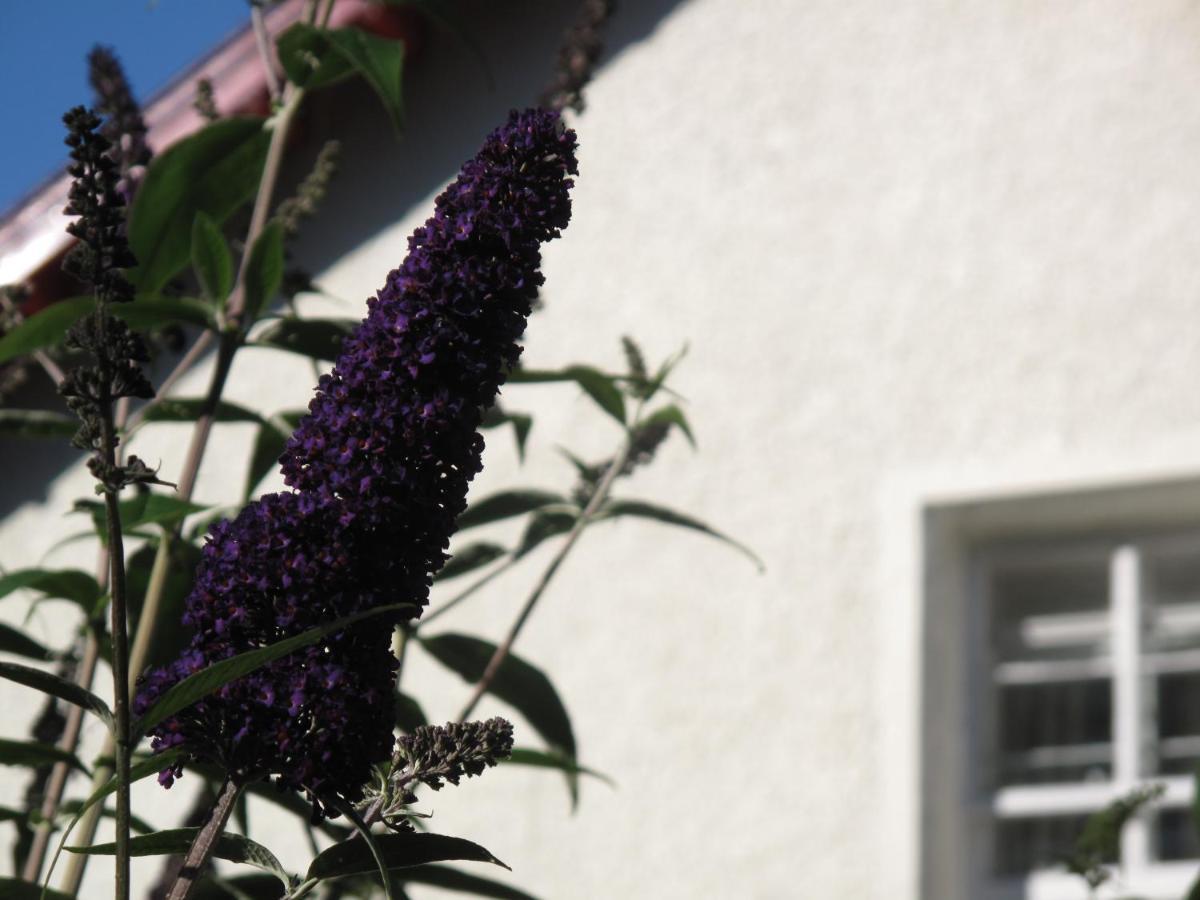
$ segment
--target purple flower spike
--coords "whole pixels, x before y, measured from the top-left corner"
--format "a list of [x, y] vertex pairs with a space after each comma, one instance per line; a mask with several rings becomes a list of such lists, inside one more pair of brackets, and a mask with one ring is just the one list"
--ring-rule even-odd
[[[575, 140], [553, 111], [513, 112], [436, 202], [435, 215], [409, 239], [409, 255], [369, 304], [367, 318], [346, 341], [332, 373], [322, 377], [312, 403], [280, 460], [291, 493], [267, 494], [210, 531], [183, 620], [196, 630], [191, 646], [179, 661], [143, 676], [134, 709], [140, 716], [172, 685], [210, 664], [356, 612], [392, 603], [424, 604], [465, 500], [468, 482], [481, 467], [480, 419], [521, 350], [517, 343], [540, 285], [540, 244], [557, 236], [569, 219]], [[333, 798], [358, 799], [374, 765], [389, 758], [393, 750], [391, 625], [401, 618], [391, 613], [366, 620], [232, 682], [153, 729], [153, 749], [184, 747], [191, 758], [211, 760], [242, 780], [273, 776], [281, 786], [306, 790], [313, 799], [315, 817], [331, 813], [326, 804]], [[167, 788], [183, 769], [177, 764], [159, 777]]]
[[570, 175], [576, 172], [574, 132], [562, 129], [557, 113], [537, 109], [511, 114], [508, 123], [491, 134], [478, 155], [464, 166], [457, 180], [437, 198], [435, 215], [409, 239], [409, 255], [370, 304], [368, 317], [346, 341], [332, 372], [321, 379], [307, 417], [299, 424], [280, 461], [287, 483], [326, 502], [341, 501], [379, 540], [380, 577], [399, 586], [402, 601], [424, 603], [430, 581], [445, 559], [444, 550], [464, 505], [469, 480], [481, 469], [480, 411], [492, 404], [505, 373], [520, 355], [519, 340], [542, 278], [540, 244], [558, 236], [570, 217]]

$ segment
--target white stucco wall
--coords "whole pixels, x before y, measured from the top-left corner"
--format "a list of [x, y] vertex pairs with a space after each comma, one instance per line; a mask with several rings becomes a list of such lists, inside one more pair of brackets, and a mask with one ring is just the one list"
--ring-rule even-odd
[[[637, 335], [653, 359], [690, 345], [676, 379], [701, 443], [697, 456], [673, 438], [657, 463], [621, 489], [695, 514], [753, 546], [768, 564], [765, 575], [714, 542], [634, 521], [588, 533], [522, 637], [518, 651], [550, 672], [572, 712], [583, 762], [615, 777], [618, 790], [590, 781], [574, 817], [557, 778], [512, 770], [431, 797], [436, 829], [480, 840], [515, 868], [514, 882], [543, 898], [955, 898], [958, 859], [936, 857], [921, 889], [920, 701], [923, 508], [929, 504], [1200, 475], [1200, 163], [1200, 8], [1188, 2], [746, 2], [742, 0], [665, 0], [623, 11], [615, 26], [637, 22], [593, 85], [579, 128], [581, 168], [571, 229], [546, 251], [546, 306], [529, 327], [527, 361], [540, 368], [586, 359], [616, 368], [620, 334]], [[506, 402], [536, 415], [532, 455], [520, 471], [505, 432], [492, 436], [479, 492], [520, 481], [554, 488], [570, 480], [555, 443], [603, 456], [618, 436], [570, 387], [506, 388]], [[471, 112], [519, 103], [504, 93], [526, 76], [499, 65], [497, 93], [436, 83], [466, 57], [448, 41], [436, 40], [415, 75], [412, 135], [402, 149], [361, 136], [349, 152], [403, 178], [408, 166], [454, 171], [439, 148], [475, 142], [419, 91], [465, 91]], [[358, 301], [382, 282], [437, 187], [430, 182], [395, 224], [366, 235], [317, 277], [333, 294]], [[89, 489], [78, 469], [0, 522], [0, 563], [11, 569], [38, 559], [65, 531], [61, 511]], [[312, 376], [306, 364], [260, 350], [240, 356], [228, 396], [272, 411], [302, 403]], [[501, 635], [538, 568], [536, 563], [445, 620], [448, 628]], [[205, 501], [234, 501], [248, 429], [227, 426], [206, 458], [196, 496]], [[454, 715], [466, 691], [416, 654], [404, 677], [434, 719]], [[169, 468], [181, 458], [187, 432], [174, 426], [141, 436], [136, 452]], [[384, 201], [360, 169], [335, 209], [352, 230], [357, 208]], [[960, 773], [952, 767], [931, 779], [932, 807], [951, 808]], [[281, 831], [279, 855], [299, 868], [307, 855], [297, 832]], [[0, 772], [0, 803], [11, 804], [24, 779]], [[0, 683], [5, 709], [31, 710], [22, 692]], [[490, 23], [489, 47], [509, 39], [504, 17]], [[942, 818], [924, 833], [940, 840], [955, 829]], [[179, 393], [197, 395], [205, 377], [199, 371]], [[33, 621], [48, 636], [56, 623], [47, 611]], [[15, 714], [2, 733], [24, 733]]]

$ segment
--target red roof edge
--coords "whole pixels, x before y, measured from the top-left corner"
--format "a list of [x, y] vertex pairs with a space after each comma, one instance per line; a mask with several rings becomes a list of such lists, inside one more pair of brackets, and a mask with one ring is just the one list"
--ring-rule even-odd
[[[148, 129], [148, 143], [157, 153], [207, 123], [194, 107], [195, 83], [205, 77], [213, 84], [215, 105], [222, 115], [266, 115], [270, 108], [266, 77], [251, 27], [247, 25], [175, 78], [144, 106], [143, 113]], [[71, 284], [59, 271], [61, 259], [74, 240], [65, 231], [66, 221], [62, 211], [66, 204], [70, 180], [66, 173], [37, 189], [0, 220], [0, 285], [27, 282], [33, 290], [23, 309], [28, 315], [71, 292]], [[330, 27], [354, 26], [391, 37], [412, 35], [413, 12], [364, 0], [341, 0], [333, 6]], [[304, 0], [288, 0], [268, 10], [265, 17], [269, 34], [276, 36], [301, 17]]]

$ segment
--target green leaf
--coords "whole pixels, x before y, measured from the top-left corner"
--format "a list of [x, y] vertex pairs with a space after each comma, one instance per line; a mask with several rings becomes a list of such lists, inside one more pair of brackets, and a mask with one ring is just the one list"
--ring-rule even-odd
[[442, 581], [452, 579], [476, 570], [506, 555], [508, 551], [503, 547], [494, 543], [481, 542], [468, 545], [456, 551], [442, 568], [435, 576], [437, 580]]
[[501, 900], [537, 900], [533, 896], [517, 889], [492, 880], [468, 874], [444, 866], [426, 865], [405, 870], [402, 874], [402, 880], [406, 883], [426, 884], [445, 890], [471, 894], [478, 897], [497, 898]]
[[130, 728], [133, 735], [143, 735], [160, 722], [206, 696], [224, 685], [296, 650], [315, 643], [328, 635], [341, 630], [357, 622], [381, 613], [403, 610], [417, 611], [412, 604], [389, 604], [342, 618], [264, 647], [244, 652], [213, 664], [181, 681], [165, 692], [151, 708]]
[[[168, 768], [185, 755], [184, 749], [178, 747], [162, 751], [130, 766], [130, 784], [134, 783]], [[97, 789], [75, 810], [69, 830], [92, 806], [117, 790], [117, 779], [113, 775], [106, 784]]]
[[700, 532], [723, 542], [736, 549], [754, 562], [760, 572], [766, 570], [762, 560], [751, 550], [743, 544], [713, 529], [704, 523], [694, 518], [648, 502], [632, 500], [613, 500], [604, 506], [598, 519], [609, 519], [625, 516], [631, 516], [650, 519], [664, 523]]
[[354, 64], [326, 40], [324, 30], [304, 23], [296, 23], [284, 31], [277, 40], [278, 58], [290, 81], [302, 88], [313, 89], [325, 86], [347, 78], [355, 72]]
[[0, 739], [0, 765], [34, 767], [48, 766], [58, 762], [65, 762], [88, 775], [89, 771], [75, 755], [50, 744]]
[[282, 282], [284, 263], [284, 235], [282, 223], [273, 220], [263, 230], [254, 243], [245, 266], [244, 284], [245, 298], [245, 322], [252, 323], [265, 311], [278, 292]]
[[397, 132], [401, 129], [403, 122], [403, 106], [402, 83], [405, 49], [404, 42], [384, 38], [356, 28], [342, 28], [325, 31], [323, 35], [337, 52], [359, 72], [375, 91], [388, 113]]
[[679, 406], [672, 404], [657, 410], [644, 420], [644, 424], [663, 423], [677, 427], [685, 436], [694, 450], [697, 446], [696, 440], [684, 413]]
[[590, 366], [574, 365], [561, 370], [530, 370], [518, 369], [511, 372], [507, 380], [511, 383], [538, 383], [574, 381], [606, 412], [623, 425], [626, 421], [625, 402], [623, 394], [617, 385], [617, 379]]
[[200, 209], [196, 214], [192, 224], [191, 243], [191, 261], [198, 283], [207, 298], [218, 303], [223, 302], [229, 295], [232, 289], [234, 276], [233, 263], [225, 238], [220, 228], [207, 213]]
[[576, 511], [557, 507], [539, 510], [530, 520], [514, 554], [515, 558], [519, 559], [530, 553], [545, 540], [570, 532], [577, 522], [578, 516]]
[[509, 758], [501, 761], [501, 765], [508, 764], [555, 769], [575, 775], [585, 775], [596, 778], [612, 787], [617, 785], [611, 777], [592, 769], [579, 765], [573, 758], [556, 753], [529, 748], [513, 748]]
[[523, 462], [528, 438], [532, 428], [533, 422], [532, 416], [522, 413], [512, 413], [504, 411], [498, 406], [493, 406], [485, 411], [480, 427], [484, 429], [496, 428], [505, 424], [512, 424], [519, 459]]
[[[0, 363], [17, 357], [61, 343], [71, 325], [95, 309], [95, 298], [86, 296], [62, 300], [52, 304], [19, 324], [0, 339]], [[144, 330], [172, 323], [182, 323], [206, 326], [211, 323], [211, 313], [207, 305], [198, 300], [187, 298], [161, 298], [154, 294], [139, 294], [132, 303], [112, 304], [110, 311], [136, 330]]]
[[365, 823], [352, 804], [343, 800], [335, 799], [335, 806], [351, 821], [362, 840], [369, 849], [381, 882], [384, 892], [385, 900], [394, 900], [392, 889], [392, 882], [388, 874], [389, 869], [378, 844], [369, 826]]
[[[461, 838], [432, 834], [395, 833], [376, 835], [375, 840], [385, 864], [389, 870], [402, 869], [439, 861], [462, 860], [485, 862], [509, 868], [480, 845]], [[366, 842], [359, 840], [349, 840], [326, 849], [313, 860], [306, 875], [306, 880], [313, 878], [321, 880], [351, 875], [368, 874], [376, 872], [376, 865]]]
[[59, 570], [27, 569], [15, 571], [0, 577], [0, 599], [22, 588], [40, 592], [48, 598], [59, 598], [72, 601], [90, 613], [103, 592], [95, 578], [88, 573], [78, 570]]
[[264, 329], [248, 346], [259, 346], [280, 349], [306, 356], [319, 361], [331, 361], [337, 358], [344, 338], [352, 332], [358, 323], [354, 320], [335, 318], [327, 319], [315, 318], [303, 319], [292, 317], [286, 317], [277, 320]]
[[413, 697], [398, 691], [395, 698], [395, 721], [397, 726], [406, 733], [411, 733], [421, 726], [428, 724], [427, 718], [419, 704]]
[[[153, 525], [160, 525], [165, 528], [172, 528], [192, 513], [208, 510], [208, 506], [193, 503], [163, 494], [146, 492], [119, 503], [122, 531], [128, 534], [131, 530]], [[93, 501], [76, 501], [75, 511], [86, 511], [91, 514], [94, 528], [102, 540], [106, 540], [106, 514], [104, 504]]]
[[[149, 407], [144, 418], [144, 422], [191, 423], [198, 419], [205, 403], [204, 398], [169, 398], [160, 401]], [[227, 401], [219, 401], [213, 419], [218, 422], [263, 422], [262, 417], [254, 411], [240, 405]]]
[[8, 900], [74, 900], [71, 896], [62, 892], [48, 888], [43, 889], [41, 885], [10, 877], [0, 877], [0, 896]]
[[218, 226], [256, 193], [271, 136], [260, 118], [226, 118], [213, 123], [172, 145], [152, 161], [130, 212], [128, 234], [131, 248], [139, 263], [134, 279], [142, 290], [159, 291], [189, 262], [191, 251], [191, 232], [197, 213], [206, 213]]
[[468, 507], [458, 518], [458, 530], [460, 531], [528, 513], [550, 505], [566, 503], [566, 499], [559, 493], [535, 489], [512, 489], [499, 492], [470, 503]]
[[514, 748], [510, 756], [504, 763], [554, 769], [564, 773], [573, 811], [577, 808], [579, 797], [578, 779], [580, 775], [588, 775], [599, 779], [615, 787], [615, 782], [609, 777], [595, 771], [579, 765], [573, 758], [561, 753], [545, 751], [528, 748]]
[[53, 696], [91, 712], [100, 718], [111, 731], [114, 726], [113, 714], [104, 700], [74, 682], [42, 670], [14, 663], [0, 662], [0, 677], [35, 689]]
[[[248, 864], [277, 876], [286, 887], [289, 883], [288, 875], [272, 852], [262, 845], [244, 836], [225, 831], [217, 840], [213, 855], [218, 858], [237, 863]], [[174, 855], [186, 853], [201, 828], [189, 827], [163, 830], [132, 838], [130, 842], [130, 856]], [[65, 847], [70, 852], [83, 855], [116, 855], [115, 841], [83, 847], [73, 846]]]
[[28, 438], [46, 438], [68, 440], [72, 437], [79, 426], [79, 420], [70, 416], [42, 410], [0, 409], [0, 435]]
[[[545, 674], [517, 655], [510, 653], [501, 665], [489, 688], [489, 692], [517, 710], [553, 749], [573, 759], [576, 755], [576, 745], [569, 716], [557, 692]], [[446, 632], [437, 636], [419, 638], [421, 645], [436, 659], [471, 684], [478, 684], [497, 647], [493, 643], [471, 636]]]
[[206, 877], [197, 882], [189, 896], [189, 900], [279, 900], [280, 896], [279, 884], [276, 878], [265, 874], [248, 874], [231, 878], [225, 877]]
[[252, 451], [242, 500], [248, 501], [263, 478], [275, 468], [290, 436], [302, 417], [307, 414], [307, 410], [292, 410], [278, 413], [262, 424], [257, 433]]
[[7, 625], [0, 623], [0, 652], [9, 653], [40, 661], [48, 661], [55, 658], [55, 653], [17, 629]]

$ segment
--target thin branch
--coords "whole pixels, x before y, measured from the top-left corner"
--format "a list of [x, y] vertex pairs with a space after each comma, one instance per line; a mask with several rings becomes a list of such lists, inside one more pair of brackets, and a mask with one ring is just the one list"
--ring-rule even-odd
[[513, 555], [487, 574], [478, 579], [457, 595], [449, 600], [427, 616], [418, 621], [419, 626], [426, 626], [451, 610], [515, 565], [519, 558]]
[[620, 473], [630, 452], [630, 441], [626, 441], [625, 445], [608, 467], [583, 511], [579, 515], [566, 539], [548, 566], [522, 608], [504, 641], [498, 646], [488, 663], [472, 695], [458, 716], [458, 722], [466, 721], [488, 690], [541, 597], [561, 565], [585, 529], [606, 499], [612, 484]]
[[203, 868], [210, 858], [232, 812], [241, 789], [234, 781], [228, 779], [222, 788], [215, 806], [207, 823], [201, 828], [184, 859], [178, 875], [168, 895], [166, 900], [186, 900], [202, 873]]
[[139, 425], [150, 411], [167, 397], [170, 390], [181, 377], [193, 368], [200, 359], [209, 349], [215, 339], [214, 331], [205, 329], [158, 387], [155, 397], [149, 400], [130, 415], [127, 421], [126, 430], [131, 431]]
[[[61, 384], [65, 376], [61, 367], [46, 353], [40, 349], [35, 351], [31, 354], [57, 388]], [[16, 305], [5, 292], [0, 291], [0, 304], [19, 324], [25, 318]]]
[[279, 75], [271, 49], [270, 38], [262, 8], [258, 3], [251, 3], [251, 21], [258, 51], [262, 61], [270, 94], [272, 100], [278, 101], [281, 95], [281, 88]]

